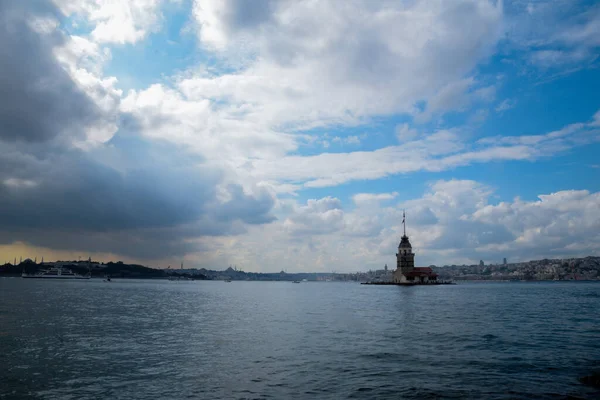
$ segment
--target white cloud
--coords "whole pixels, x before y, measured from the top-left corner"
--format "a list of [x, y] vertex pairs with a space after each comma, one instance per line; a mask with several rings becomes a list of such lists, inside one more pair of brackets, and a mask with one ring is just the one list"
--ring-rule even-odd
[[298, 207], [288, 217], [283, 223], [283, 227], [292, 235], [317, 235], [336, 231], [342, 228], [343, 224], [344, 213], [341, 208], [341, 203], [338, 198], [327, 197], [319, 200], [308, 200], [307, 205]]
[[473, 91], [473, 97], [480, 100], [484, 102], [489, 102], [493, 101], [496, 97], [496, 93], [497, 89], [495, 85], [490, 85], [488, 86], [484, 86], [477, 89]]
[[467, 94], [468, 89], [474, 84], [474, 78], [467, 78], [450, 83], [443, 87], [429, 99], [425, 111], [417, 117], [417, 122], [427, 122], [432, 116], [441, 112], [446, 112], [452, 110], [460, 111], [465, 109], [470, 102], [469, 96]]
[[[288, 271], [355, 271], [394, 265], [394, 256], [402, 231], [402, 210], [406, 209], [407, 231], [417, 255], [417, 265], [477, 263], [481, 258], [487, 262], [499, 262], [505, 257], [512, 261], [551, 257], [584, 256], [598, 254], [597, 244], [600, 239], [600, 194], [586, 191], [563, 191], [540, 196], [537, 200], [527, 201], [516, 199], [511, 202], [492, 203], [495, 190], [478, 182], [466, 180], [434, 181], [423, 196], [388, 206], [373, 202], [367, 207], [358, 206], [350, 210], [342, 210], [338, 199], [328, 197], [318, 200], [310, 200], [304, 205], [293, 203], [287, 217], [269, 225], [254, 228], [245, 235], [228, 239], [210, 238], [211, 243], [223, 246], [218, 257], [222, 265], [233, 263], [246, 266], [247, 270], [279, 271], [283, 264]], [[202, 254], [197, 257], [217, 257], [213, 254]], [[393, 194], [381, 194], [382, 198], [394, 197]], [[214, 258], [206, 263], [216, 262]]]
[[14, 178], [9, 178], [4, 180], [3, 184], [10, 188], [32, 188], [36, 186], [37, 186], [37, 182], [33, 180]]
[[433, 116], [442, 114], [451, 111], [464, 112], [475, 103], [480, 102], [487, 103], [493, 101], [496, 95], [496, 87], [492, 85], [473, 88], [476, 83], [473, 78], [467, 78], [452, 82], [442, 88], [434, 95], [430, 98], [424, 111], [416, 116], [415, 121], [420, 123], [429, 121]]
[[[511, 4], [516, 11], [508, 21], [508, 38], [519, 48], [527, 52], [528, 61], [534, 65], [545, 70], [568, 67], [575, 70], [594, 65], [598, 59], [597, 50], [600, 45], [600, 7], [596, 4], [588, 4], [570, 1], [561, 2], [540, 0], [533, 6], [516, 3]], [[520, 13], [522, 7], [528, 13]]]
[[[502, 7], [496, 3], [465, 0], [451, 3], [418, 1], [408, 4], [362, 2], [341, 3], [337, 2], [262, 2], [259, 7], [247, 2], [225, 1], [195, 1], [193, 7], [200, 43], [230, 67], [229, 72], [216, 75], [206, 69], [191, 71], [176, 79], [173, 89], [155, 85], [145, 90], [129, 93], [121, 109], [143, 120], [143, 135], [183, 144], [234, 168], [241, 178], [271, 183], [279, 193], [281, 184], [295, 187], [304, 179], [311, 180], [306, 186], [319, 187], [339, 184], [354, 179], [372, 179], [406, 170], [412, 164], [421, 169], [418, 156], [447, 144], [448, 154], [462, 145], [458, 140], [433, 136], [404, 148], [386, 148], [379, 152], [344, 155], [324, 155], [307, 161], [316, 162], [315, 172], [308, 175], [289, 163], [300, 161], [300, 168], [314, 169], [299, 157], [286, 157], [283, 162], [276, 161], [297, 149], [302, 139], [299, 131], [322, 126], [360, 124], [374, 116], [398, 113], [419, 114], [416, 102], [427, 101], [431, 112], [441, 112], [460, 106], [458, 96], [465, 96], [465, 107], [474, 99], [487, 102], [496, 89], [492, 87], [474, 87], [473, 68], [491, 53], [502, 32]], [[333, 176], [321, 172], [321, 159], [325, 162], [335, 161], [339, 157], [361, 161], [365, 158], [383, 157], [393, 159], [385, 166], [369, 167], [361, 173], [346, 172], [345, 160]], [[325, 138], [315, 141], [326, 149], [333, 143], [357, 145], [362, 139], [356, 135], [345, 138]], [[403, 142], [414, 139], [416, 133], [407, 126], [397, 133]], [[417, 151], [408, 162], [396, 157], [406, 151]], [[464, 19], [471, 21], [468, 34], [463, 28]], [[269, 172], [271, 161], [278, 172]]]
[[198, 24], [200, 40], [206, 45], [221, 50], [231, 44], [231, 36], [242, 36], [249, 31], [257, 30], [272, 17], [272, 13], [276, 7], [276, 2], [271, 0], [265, 0], [260, 2], [227, 0], [217, 1], [204, 1], [194, 0], [192, 13]]
[[471, 125], [475, 125], [483, 123], [487, 118], [489, 115], [489, 110], [485, 109], [482, 108], [475, 111], [468, 117], [468, 123]]
[[568, 29], [559, 32], [557, 36], [562, 41], [591, 48], [600, 46], [600, 6], [596, 5], [578, 15]]
[[[240, 54], [240, 46], [248, 56], [241, 69], [233, 73], [215, 77], [197, 76], [182, 80], [179, 87], [191, 99], [209, 98], [215, 100], [226, 100], [238, 108], [243, 108], [249, 117], [259, 119], [270, 126], [284, 125], [299, 128], [307, 128], [334, 123], [353, 124], [369, 116], [399, 112], [415, 113], [414, 103], [427, 98], [448, 84], [464, 78], [482, 57], [487, 56], [501, 34], [502, 8], [489, 2], [462, 1], [458, 2], [429, 2], [419, 1], [408, 4], [361, 2], [340, 3], [336, 2], [266, 2], [249, 14], [246, 2], [196, 1], [193, 13], [198, 23], [200, 40], [207, 48]], [[469, 34], [463, 28], [464, 19], [470, 20]], [[450, 57], [456, 61], [450, 65], [444, 62]]]
[[568, 50], [542, 50], [531, 52], [530, 61], [537, 66], [544, 68], [550, 68], [555, 67], [558, 65], [562, 66], [567, 65], [582, 65], [583, 62], [590, 59], [591, 55], [588, 49], [584, 48], [578, 48], [580, 49]]
[[516, 105], [516, 102], [513, 100], [509, 99], [505, 99], [495, 108], [496, 112], [502, 112], [508, 110], [512, 108]]
[[122, 91], [117, 88], [117, 79], [113, 77], [103, 77], [103, 66], [111, 57], [110, 50], [102, 48], [96, 43], [83, 37], [74, 35], [66, 38], [62, 46], [54, 49], [54, 55], [71, 77], [71, 78], [88, 97], [92, 99], [104, 115], [103, 119], [99, 120], [96, 124], [86, 127], [86, 135], [85, 140], [75, 144], [81, 147], [85, 148], [98, 143], [105, 143], [115, 134], [118, 128], [117, 124], [119, 107]]
[[60, 27], [60, 22], [56, 18], [46, 15], [42, 16], [31, 16], [27, 22], [31, 29], [39, 34], [44, 35], [48, 35], [54, 33]]
[[67, 37], [63, 46], [54, 49], [54, 53], [57, 59], [70, 70], [76, 70], [80, 68], [84, 68], [97, 74], [101, 73], [105, 63], [110, 60], [110, 50], [104, 50], [96, 43], [82, 36], [72, 35]]
[[307, 187], [320, 187], [335, 186], [349, 181], [378, 179], [386, 176], [417, 171], [440, 171], [475, 163], [506, 160], [531, 160], [555, 154], [573, 147], [600, 140], [600, 133], [593, 128], [593, 123], [579, 123], [569, 125], [560, 130], [541, 135], [488, 137], [480, 140], [473, 145], [468, 144], [452, 131], [442, 130], [419, 139], [396, 146], [391, 146], [372, 151], [359, 151], [348, 153], [325, 153], [313, 156], [289, 156], [267, 160], [257, 160], [252, 163], [251, 174], [259, 180], [263, 180], [302, 184]]
[[[349, 145], [359, 145], [361, 142], [361, 137], [360, 137], [356, 135], [352, 135], [352, 136], [343, 137], [335, 136], [332, 140], [332, 142], [337, 143]], [[364, 137], [363, 135], [360, 136]]]
[[573, 245], [578, 245], [579, 254], [585, 251], [591, 254], [596, 252], [595, 246], [600, 238], [600, 221], [599, 217], [600, 203], [600, 193], [590, 193], [586, 190], [580, 191], [570, 190], [538, 196], [540, 200], [528, 202], [517, 199], [512, 203], [501, 203], [497, 205], [489, 205], [480, 209], [472, 215], [473, 220], [493, 224], [502, 225], [515, 235], [515, 240], [509, 243], [501, 243], [498, 248], [518, 253], [522, 259], [529, 251], [538, 256], [545, 254], [572, 254], [570, 250]]
[[410, 125], [406, 123], [402, 124], [400, 124], [396, 126], [395, 133], [396, 131], [396, 136], [401, 143], [410, 141], [414, 139], [418, 136], [418, 131], [415, 129], [410, 127]]
[[218, 104], [206, 98], [190, 99], [180, 92], [156, 83], [144, 91], [130, 91], [121, 104], [121, 111], [135, 116], [140, 124], [142, 134], [151, 138], [170, 141], [188, 146], [212, 160], [220, 161], [241, 167], [255, 158], [276, 158], [298, 148], [294, 136], [270, 129], [251, 118], [245, 118], [245, 108]]
[[397, 191], [392, 193], [379, 193], [375, 194], [371, 193], [359, 193], [352, 196], [353, 202], [358, 206], [371, 205], [374, 203], [378, 203], [382, 201], [393, 200], [398, 195]]
[[590, 125], [594, 127], [596, 127], [600, 126], [600, 110], [596, 112], [593, 117], [593, 120]]
[[113, 0], [109, 1], [91, 0], [53, 0], [65, 15], [75, 15], [83, 18], [94, 27], [90, 35], [94, 41], [101, 43], [115, 43], [120, 44], [135, 43], [144, 38], [150, 32], [157, 28], [161, 17], [159, 11], [162, 0], [135, 0], [119, 1]]
[[[347, 154], [324, 154], [308, 159], [285, 155], [297, 150], [303, 138], [297, 131], [332, 124], [358, 124], [373, 116], [398, 112], [416, 114], [415, 102], [430, 99], [430, 109], [441, 111], [452, 102], [452, 96], [439, 99], [439, 92], [461, 81], [460, 91], [471, 87], [474, 81], [469, 75], [478, 61], [490, 54], [502, 30], [502, 8], [495, 3], [466, 0], [452, 3], [419, 1], [406, 5], [391, 3], [354, 2], [350, 3], [322, 2], [317, 6], [308, 2], [264, 2], [258, 7], [249, 7], [250, 3], [230, 1], [195, 1], [192, 12], [198, 24], [200, 42], [223, 60], [230, 63], [232, 54], [243, 54], [243, 59], [232, 72], [213, 76], [206, 68], [200, 72], [191, 71], [176, 79], [172, 88], [156, 84], [144, 90], [130, 92], [121, 104], [121, 110], [140, 120], [141, 134], [156, 139], [171, 141], [196, 150], [210, 160], [230, 167], [240, 179], [267, 183], [282, 191], [277, 185], [298, 185], [303, 180], [310, 180], [305, 186], [320, 187], [338, 184], [354, 179], [372, 179], [396, 173], [425, 168], [431, 155], [450, 154], [465, 146], [451, 133], [437, 133], [421, 140], [372, 152], [359, 152]], [[333, 142], [357, 144], [359, 137], [317, 140], [325, 149]], [[468, 95], [481, 99], [489, 98], [493, 89], [479, 88]], [[410, 127], [399, 133], [403, 141], [415, 137]], [[330, 175], [324, 170], [339, 158], [341, 162]], [[370, 164], [361, 172], [353, 171], [364, 159]], [[471, 20], [469, 34], [463, 30], [463, 19]], [[456, 61], [440, 69], [450, 57]], [[431, 169], [447, 168], [433, 163]], [[406, 159], [404, 152], [413, 152]], [[429, 98], [438, 94], [438, 100]]]
[[[353, 270], [390, 261], [399, 236], [401, 208], [409, 209], [409, 229], [426, 263], [476, 259], [506, 253], [511, 257], [549, 252], [594, 251], [590, 244], [597, 239], [597, 220], [590, 212], [597, 209], [598, 194], [562, 192], [541, 196], [539, 201], [489, 204], [493, 190], [474, 181], [442, 181], [434, 183], [424, 197], [389, 206], [399, 192], [353, 195], [354, 209], [344, 210], [338, 198], [312, 199], [304, 204], [275, 200], [276, 194], [297, 192], [303, 188], [333, 186], [355, 180], [368, 180], [417, 171], [440, 171], [474, 163], [504, 160], [533, 160], [599, 140], [600, 111], [591, 122], [573, 124], [557, 131], [538, 135], [491, 137], [471, 143], [460, 128], [421, 133], [410, 124], [397, 125], [396, 132], [400, 144], [371, 151], [303, 156], [298, 151], [304, 143], [358, 145], [367, 137], [362, 135], [313, 138], [309, 128], [363, 124], [380, 115], [412, 116], [416, 122], [496, 100], [497, 87], [476, 74], [476, 66], [493, 52], [506, 26], [501, 2], [476, 0], [389, 2], [356, 1], [284, 2], [194, 1], [192, 8], [200, 46], [227, 69], [194, 66], [167, 84], [154, 84], [144, 89], [131, 91], [123, 98], [116, 78], [104, 76], [103, 66], [111, 59], [109, 44], [138, 44], [161, 25], [161, 0], [111, 1], [87, 0], [54, 0], [74, 24], [91, 27], [89, 36], [69, 36], [54, 53], [74, 82], [99, 108], [104, 120], [86, 128], [86, 139], [79, 146], [106, 143], [120, 127], [124, 134], [139, 134], [156, 142], [173, 142], [202, 156], [198, 159], [226, 175], [217, 188], [218, 213], [235, 215], [258, 210], [265, 214], [276, 201], [282, 218], [266, 226], [249, 228], [249, 233], [238, 238], [184, 236], [212, 254], [201, 254], [205, 263], [232, 258], [234, 263], [272, 270], [284, 259], [295, 268], [330, 270], [334, 264]], [[593, 10], [568, 27], [562, 27], [548, 39], [528, 38], [527, 47], [536, 46], [530, 61], [547, 67], [589, 61], [598, 45], [598, 14]], [[53, 18], [30, 20], [30, 27], [39, 35], [51, 35], [59, 27]], [[8, 175], [1, 183], [11, 189], [34, 188], [37, 181]], [[580, 241], [559, 243], [557, 232], [564, 228]], [[514, 101], [505, 100], [495, 107], [499, 112], [514, 106]], [[469, 121], [485, 119], [487, 111], [481, 108]], [[527, 11], [538, 16], [545, 7], [538, 4]], [[559, 213], [562, 225], [546, 217], [547, 213]], [[233, 191], [228, 184], [242, 183]]]

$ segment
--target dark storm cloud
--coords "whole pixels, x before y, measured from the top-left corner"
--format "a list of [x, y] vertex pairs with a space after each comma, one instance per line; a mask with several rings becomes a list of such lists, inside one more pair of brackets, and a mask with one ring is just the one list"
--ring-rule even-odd
[[239, 185], [227, 185], [230, 201], [222, 203], [217, 200], [216, 188], [222, 181], [222, 171], [203, 165], [199, 158], [187, 155], [184, 149], [164, 144], [157, 146], [132, 137], [122, 141], [118, 134], [108, 147], [87, 153], [79, 150], [46, 152], [43, 159], [31, 154], [15, 154], [16, 150], [9, 152], [11, 156], [0, 155], [0, 243], [6, 244], [19, 241], [56, 249], [111, 252], [141, 258], [157, 258], [184, 254], [199, 249], [197, 244], [188, 241], [199, 237], [238, 234], [244, 231], [242, 223], [253, 224], [267, 223], [275, 219], [270, 214], [273, 204], [273, 198], [266, 192], [253, 196], [245, 194]]
[[224, 203], [218, 201], [216, 188], [223, 182], [223, 171], [207, 166], [202, 158], [191, 154], [184, 148], [159, 142], [153, 143], [140, 139], [140, 126], [131, 115], [121, 115], [118, 120], [119, 131], [107, 144], [85, 151], [71, 147], [72, 139], [82, 135], [88, 125], [104, 117], [93, 101], [85, 94], [55, 60], [52, 50], [65, 42], [61, 32], [41, 33], [32, 28], [31, 18], [58, 15], [49, 2], [0, 0], [0, 184], [0, 245], [20, 241], [37, 246], [73, 251], [106, 252], [139, 258], [153, 259], [179, 255], [200, 250], [197, 237], [238, 234], [244, 231], [244, 224], [260, 224], [272, 221], [271, 210], [274, 201], [266, 191], [255, 196], [247, 195], [238, 185], [227, 186], [230, 200]]
[[262, 224], [274, 221], [276, 218], [268, 213], [274, 205], [274, 199], [267, 191], [259, 191], [256, 197], [245, 194], [242, 187], [238, 185], [230, 184], [228, 189], [231, 199], [219, 207], [218, 214], [220, 220], [238, 219], [250, 224]]
[[[37, 170], [32, 169], [26, 156], [21, 163], [10, 162], [0, 155], [0, 170], [5, 171], [29, 169], [29, 174], [21, 174], [17, 185], [0, 185], [0, 220], [4, 226], [19, 226], [43, 228], [56, 227], [63, 229], [83, 229], [93, 231], [107, 231], [121, 229], [146, 228], [172, 226], [186, 222], [202, 213], [204, 205], [214, 198], [214, 186], [220, 179], [217, 172], [204, 169], [193, 171], [189, 168], [170, 165], [163, 161], [151, 165], [128, 165], [123, 172], [89, 158], [87, 154], [77, 150], [48, 155], [48, 160], [40, 162]], [[0, 176], [6, 182], [12, 177], [0, 172]], [[117, 152], [116, 158], [127, 157], [125, 152]], [[32, 182], [30, 186], [18, 183], [26, 181]], [[183, 178], [196, 172], [197, 177]], [[132, 164], [132, 160], [128, 160], [126, 164]], [[141, 149], [135, 149], [139, 155]]]
[[271, 0], [235, 0], [228, 3], [226, 18], [230, 29], [235, 31], [239, 30], [254, 29], [262, 24], [271, 20], [275, 2]]
[[0, 75], [0, 139], [11, 141], [22, 141], [26, 142], [47, 141], [64, 133], [68, 129], [70, 134], [83, 134], [82, 127], [100, 117], [100, 113], [95, 103], [80, 90], [67, 73], [58, 63], [53, 56], [53, 50], [64, 43], [64, 36], [58, 31], [47, 34], [40, 34], [33, 29], [30, 23], [33, 17], [58, 17], [49, 2], [41, 0], [34, 2], [24, 1], [0, 0]]

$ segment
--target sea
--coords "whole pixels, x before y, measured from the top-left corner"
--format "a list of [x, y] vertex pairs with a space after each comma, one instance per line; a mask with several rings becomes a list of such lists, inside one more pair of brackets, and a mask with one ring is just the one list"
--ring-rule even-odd
[[339, 282], [279, 282], [126, 280], [50, 281], [0, 277], [0, 399], [490, 399], [599, 399], [600, 390], [580, 383], [579, 378], [600, 370], [600, 282], [543, 282], [467, 283], [444, 286], [373, 286]]

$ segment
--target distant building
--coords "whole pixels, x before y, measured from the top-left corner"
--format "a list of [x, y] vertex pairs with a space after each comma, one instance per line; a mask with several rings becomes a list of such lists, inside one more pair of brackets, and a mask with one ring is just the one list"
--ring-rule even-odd
[[403, 215], [403, 219], [404, 233], [401, 239], [396, 256], [397, 258], [397, 267], [393, 274], [393, 283], [424, 283], [437, 280], [437, 276], [430, 267], [419, 267], [415, 268], [414, 263], [414, 259], [415, 255], [412, 251], [412, 247], [406, 232], [405, 212]]
[[483, 260], [480, 260], [479, 265], [481, 267], [483, 267], [485, 265]]
[[386, 263], [384, 269], [385, 273], [387, 273], [388, 269], [388, 267]]
[[505, 258], [503, 258], [503, 265], [507, 265], [507, 259]]

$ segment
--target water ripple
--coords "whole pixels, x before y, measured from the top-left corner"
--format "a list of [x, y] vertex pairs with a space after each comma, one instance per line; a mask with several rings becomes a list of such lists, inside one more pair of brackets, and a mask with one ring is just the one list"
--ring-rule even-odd
[[0, 279], [0, 398], [88, 399], [105, 398], [142, 399], [164, 398], [239, 399], [397, 399], [531, 399], [600, 398], [600, 391], [579, 381], [600, 365], [600, 314], [600, 285], [595, 283], [469, 284], [444, 287], [377, 287], [331, 283], [301, 283], [235, 282], [225, 285], [221, 282], [116, 281], [109, 285], [99, 282], [54, 282]]

